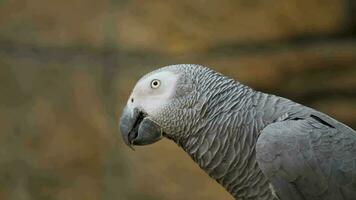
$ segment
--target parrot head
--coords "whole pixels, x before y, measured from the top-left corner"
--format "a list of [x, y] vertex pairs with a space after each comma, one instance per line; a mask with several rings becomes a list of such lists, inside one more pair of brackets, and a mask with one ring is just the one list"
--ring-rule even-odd
[[144, 76], [138, 81], [129, 97], [126, 105], [123, 110], [119, 124], [120, 131], [123, 139], [126, 144], [131, 147], [134, 145], [144, 145], [151, 144], [159, 140], [164, 136], [172, 138], [183, 132], [183, 129], [193, 122], [187, 122], [193, 118], [191, 109], [195, 107], [198, 98], [197, 91], [194, 85], [194, 71], [198, 71], [204, 68], [197, 65], [171, 65], [154, 71]]

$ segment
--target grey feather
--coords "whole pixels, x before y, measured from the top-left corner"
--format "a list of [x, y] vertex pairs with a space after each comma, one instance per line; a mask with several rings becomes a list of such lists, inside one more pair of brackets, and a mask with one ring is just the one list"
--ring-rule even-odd
[[259, 166], [275, 187], [281, 199], [318, 199], [322, 200], [343, 199], [356, 199], [356, 133], [352, 129], [321, 113], [313, 112], [308, 117], [302, 118], [298, 118], [297, 120], [289, 119], [271, 124], [263, 129], [257, 143], [256, 149]]
[[356, 134], [354, 130], [324, 114], [284, 98], [256, 91], [249, 87], [207, 68], [197, 65], [174, 65], [158, 70], [168, 70], [182, 74], [171, 102], [163, 108], [155, 119], [163, 129], [166, 137], [173, 140], [187, 152], [196, 163], [237, 199], [258, 199], [265, 200], [280, 199], [284, 200], [295, 199], [313, 200], [322, 199], [356, 199]]

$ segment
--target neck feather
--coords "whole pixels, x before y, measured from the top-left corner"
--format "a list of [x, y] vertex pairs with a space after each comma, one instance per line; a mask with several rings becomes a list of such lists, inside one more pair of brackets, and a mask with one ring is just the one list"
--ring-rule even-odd
[[[266, 126], [265, 122], [255, 109], [258, 107], [258, 98], [264, 98], [264, 94], [258, 93], [247, 87], [237, 83], [225, 85], [225, 89], [221, 89], [212, 93], [208, 100], [202, 107], [199, 114], [199, 120], [189, 131], [188, 137], [181, 138], [177, 141], [182, 148], [188, 153], [197, 164], [236, 198], [240, 198], [253, 197], [261, 199], [272, 199], [269, 189], [267, 179], [259, 169], [255, 157], [255, 146], [260, 130]], [[258, 187], [261, 191], [256, 193]]]

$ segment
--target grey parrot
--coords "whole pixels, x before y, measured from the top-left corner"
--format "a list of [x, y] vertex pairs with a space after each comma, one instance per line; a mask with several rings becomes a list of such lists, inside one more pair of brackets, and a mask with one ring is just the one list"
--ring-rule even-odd
[[156, 70], [142, 77], [135, 86], [122, 113], [119, 126], [124, 142], [131, 147], [135, 145], [145, 145], [153, 143], [164, 137], [172, 140], [188, 153], [193, 160], [208, 174], [220, 184], [236, 199], [255, 199], [268, 200], [272, 199], [291, 200], [356, 200], [356, 132], [346, 125], [325, 114], [282, 97], [260, 92], [253, 89], [204, 66], [189, 64], [180, 64], [167, 66]]

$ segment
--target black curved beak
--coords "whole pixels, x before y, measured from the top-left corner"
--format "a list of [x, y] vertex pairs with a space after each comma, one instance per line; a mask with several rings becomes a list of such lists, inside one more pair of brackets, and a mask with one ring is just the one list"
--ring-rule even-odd
[[125, 144], [132, 148], [133, 145], [145, 145], [154, 143], [162, 138], [162, 130], [160, 126], [156, 123], [148, 118], [146, 114], [138, 109], [139, 108], [130, 109], [126, 106], [123, 111], [120, 121], [119, 127]]

